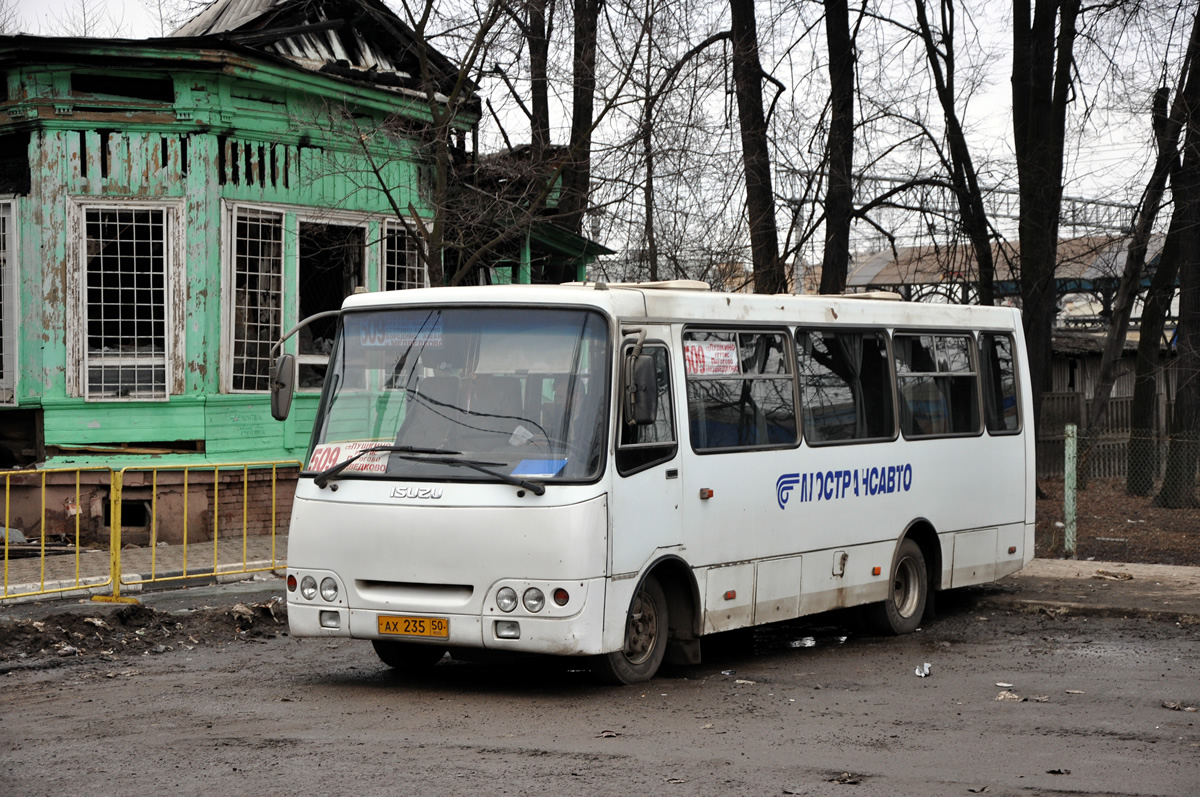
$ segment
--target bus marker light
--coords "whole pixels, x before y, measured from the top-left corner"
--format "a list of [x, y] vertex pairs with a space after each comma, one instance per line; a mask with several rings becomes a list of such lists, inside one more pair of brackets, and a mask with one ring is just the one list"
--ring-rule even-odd
[[881, 575], [882, 571], [880, 566], [876, 566], [872, 568], [872, 575], [877, 576]]
[[519, 623], [515, 621], [500, 621], [495, 621], [494, 630], [496, 637], [500, 639], [520, 639], [520, 630]]
[[569, 595], [567, 591], [561, 587], [554, 590], [553, 594], [553, 598], [556, 604], [560, 606], [563, 606], [567, 604], [569, 600]]
[[707, 488], [700, 488], [699, 492], [699, 496], [702, 500], [706, 500], [712, 498], [714, 494], [714, 490]]
[[1017, 550], [1015, 546], [1010, 546], [1008, 549], [1008, 553], [1011, 555], [1016, 553], [1016, 549]]
[[736, 590], [729, 590], [724, 593], [724, 600], [734, 600], [737, 595]]
[[296, 591], [298, 584], [297, 580], [294, 574], [289, 574], [287, 577], [287, 588], [290, 593]]

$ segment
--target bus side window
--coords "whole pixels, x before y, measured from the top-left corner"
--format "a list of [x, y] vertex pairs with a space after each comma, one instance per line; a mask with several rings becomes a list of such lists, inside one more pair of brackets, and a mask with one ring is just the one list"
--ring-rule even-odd
[[771, 331], [688, 329], [683, 333], [690, 437], [693, 448], [699, 452], [766, 447], [787, 447], [798, 443], [794, 376], [788, 349], [790, 342], [787, 333]]
[[894, 438], [893, 400], [885, 334], [881, 331], [843, 331], [798, 329], [796, 335], [797, 357], [802, 399], [804, 436], [809, 443], [845, 442]]
[[995, 333], [984, 333], [980, 335], [981, 369], [984, 398], [984, 411], [987, 430], [993, 434], [1011, 433], [1019, 431], [1020, 425], [1013, 354], [1012, 336]]
[[629, 475], [653, 466], [673, 459], [677, 450], [671, 398], [671, 385], [668, 350], [664, 346], [646, 345], [641, 352], [654, 358], [657, 381], [657, 416], [652, 424], [630, 424], [624, 414], [624, 403], [622, 403], [616, 463], [620, 475]]
[[978, 375], [974, 368], [970, 336], [963, 335], [896, 334], [893, 339], [902, 428], [906, 437], [923, 437], [978, 434], [980, 430], [978, 403]]

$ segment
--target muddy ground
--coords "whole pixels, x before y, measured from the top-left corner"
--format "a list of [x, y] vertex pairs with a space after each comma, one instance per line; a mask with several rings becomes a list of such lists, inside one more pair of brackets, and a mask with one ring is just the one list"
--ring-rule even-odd
[[152, 793], [519, 794], [1047, 795], [1052, 794], [1191, 795], [1200, 781], [1200, 714], [1186, 710], [1200, 704], [1200, 646], [1195, 627], [1155, 621], [1021, 614], [995, 606], [996, 589], [984, 587], [942, 599], [937, 621], [905, 638], [862, 636], [843, 615], [706, 639], [703, 665], [666, 672], [643, 687], [600, 687], [579, 663], [557, 660], [443, 661], [422, 678], [401, 678], [377, 662], [368, 643], [287, 638], [280, 608], [266, 600], [234, 597], [200, 611], [161, 612], [140, 606], [98, 615], [86, 608], [16, 621], [0, 646], [3, 698], [0, 795]]
[[[1124, 479], [1094, 479], [1076, 498], [1076, 549], [1078, 558], [1137, 563], [1200, 566], [1200, 506], [1180, 509], [1167, 509], [1155, 506], [1153, 498], [1142, 498], [1126, 495]], [[1037, 523], [1036, 548], [1038, 557], [1063, 557], [1065, 550], [1063, 480], [1042, 479], [1038, 484], [1047, 496], [1036, 503]]]

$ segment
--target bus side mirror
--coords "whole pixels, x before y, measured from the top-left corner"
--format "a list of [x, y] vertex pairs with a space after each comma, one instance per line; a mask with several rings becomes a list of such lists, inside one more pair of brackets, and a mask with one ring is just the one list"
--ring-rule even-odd
[[656, 365], [653, 357], [649, 355], [631, 355], [626, 356], [626, 374], [625, 383], [626, 405], [626, 421], [631, 425], [646, 425], [654, 423], [657, 417], [658, 386]]
[[271, 414], [278, 421], [284, 421], [288, 416], [293, 395], [294, 369], [294, 355], [287, 353], [279, 355], [272, 364], [269, 377], [269, 382], [271, 394]]

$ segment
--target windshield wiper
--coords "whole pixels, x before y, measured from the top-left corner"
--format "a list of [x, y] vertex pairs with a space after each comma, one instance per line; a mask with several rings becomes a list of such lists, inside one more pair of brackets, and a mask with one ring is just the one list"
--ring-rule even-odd
[[430, 454], [453, 455], [458, 454], [462, 452], [406, 446], [381, 445], [365, 449], [342, 461], [324, 470], [314, 478], [314, 483], [320, 488], [324, 488], [329, 481], [347, 468], [351, 464], [367, 454], [379, 452], [385, 452], [415, 454]]
[[[407, 456], [401, 455], [397, 458], [415, 462], [442, 464], [449, 466], [463, 466], [491, 476], [505, 483], [526, 489], [539, 496], [545, 494], [545, 486], [541, 483], [529, 481], [491, 468], [504, 463], [485, 462], [465, 459], [458, 459], [453, 456]], [[430, 452], [437, 454], [450, 454], [459, 452]]]

